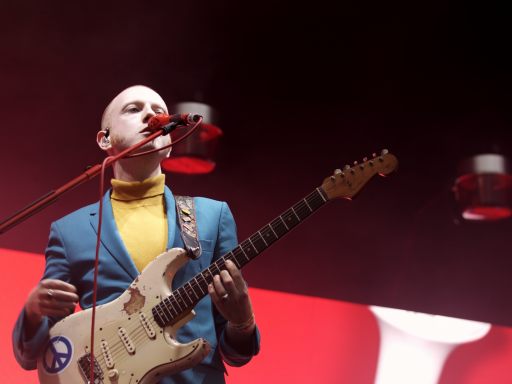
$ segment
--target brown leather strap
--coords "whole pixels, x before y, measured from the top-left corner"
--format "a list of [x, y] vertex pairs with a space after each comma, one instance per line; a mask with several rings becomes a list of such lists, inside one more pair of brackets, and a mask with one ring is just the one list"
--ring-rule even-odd
[[183, 241], [185, 249], [192, 260], [197, 260], [201, 256], [202, 250], [199, 240], [197, 223], [194, 200], [192, 197], [184, 196], [174, 196], [176, 204], [178, 219], [181, 229], [181, 237]]

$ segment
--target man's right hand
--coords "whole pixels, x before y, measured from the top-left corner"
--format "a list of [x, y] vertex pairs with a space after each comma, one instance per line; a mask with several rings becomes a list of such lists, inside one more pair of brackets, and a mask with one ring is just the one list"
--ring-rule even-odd
[[45, 279], [29, 293], [25, 307], [25, 313], [28, 324], [32, 330], [36, 330], [43, 321], [45, 316], [66, 316], [74, 312], [75, 306], [79, 299], [76, 288], [72, 285], [60, 280], [52, 279]]

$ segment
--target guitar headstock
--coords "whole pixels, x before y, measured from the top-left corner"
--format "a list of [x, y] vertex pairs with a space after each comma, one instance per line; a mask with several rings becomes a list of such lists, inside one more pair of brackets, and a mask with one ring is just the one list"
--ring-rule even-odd
[[353, 167], [346, 166], [341, 170], [336, 170], [334, 175], [329, 177], [324, 180], [322, 187], [330, 200], [340, 197], [352, 200], [356, 197], [369, 182], [372, 179], [377, 175], [386, 177], [391, 175], [397, 171], [398, 167], [398, 161], [394, 155], [390, 154], [384, 149], [378, 157], [374, 152], [372, 159], [363, 158], [363, 163], [359, 164], [355, 162]]

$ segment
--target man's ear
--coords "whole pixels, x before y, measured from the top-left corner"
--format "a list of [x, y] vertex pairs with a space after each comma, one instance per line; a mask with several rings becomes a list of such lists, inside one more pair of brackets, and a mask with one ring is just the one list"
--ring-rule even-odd
[[97, 133], [97, 143], [100, 148], [105, 151], [111, 150], [112, 148], [109, 137], [105, 137], [107, 132], [102, 130]]

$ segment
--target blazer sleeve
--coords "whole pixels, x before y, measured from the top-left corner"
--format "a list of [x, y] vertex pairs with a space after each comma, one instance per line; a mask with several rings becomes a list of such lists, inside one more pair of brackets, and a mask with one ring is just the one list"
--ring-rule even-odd
[[[258, 328], [256, 327], [252, 341], [253, 345], [251, 354], [247, 356], [238, 353], [226, 342], [224, 333], [227, 324], [227, 320], [220, 313], [214, 305], [212, 305], [215, 323], [216, 332], [222, 358], [229, 366], [239, 367], [245, 365], [251, 360], [253, 356], [258, 354], [260, 349], [260, 334]], [[216, 261], [238, 245], [236, 225], [232, 214], [227, 204], [223, 202], [221, 208], [218, 230], [218, 237], [214, 251], [213, 261]]]
[[[42, 323], [34, 334], [31, 339], [27, 339], [27, 324], [25, 318], [25, 309], [23, 308], [14, 327], [12, 334], [12, 344], [15, 357], [21, 367], [27, 370], [32, 370], [37, 368], [37, 360], [44, 346], [49, 331], [52, 326], [64, 317], [45, 317]], [[66, 252], [65, 243], [57, 222], [52, 223], [48, 246], [45, 253], [46, 262], [44, 275], [42, 279], [58, 279], [69, 283], [75, 285], [70, 272], [69, 264], [66, 258]]]

